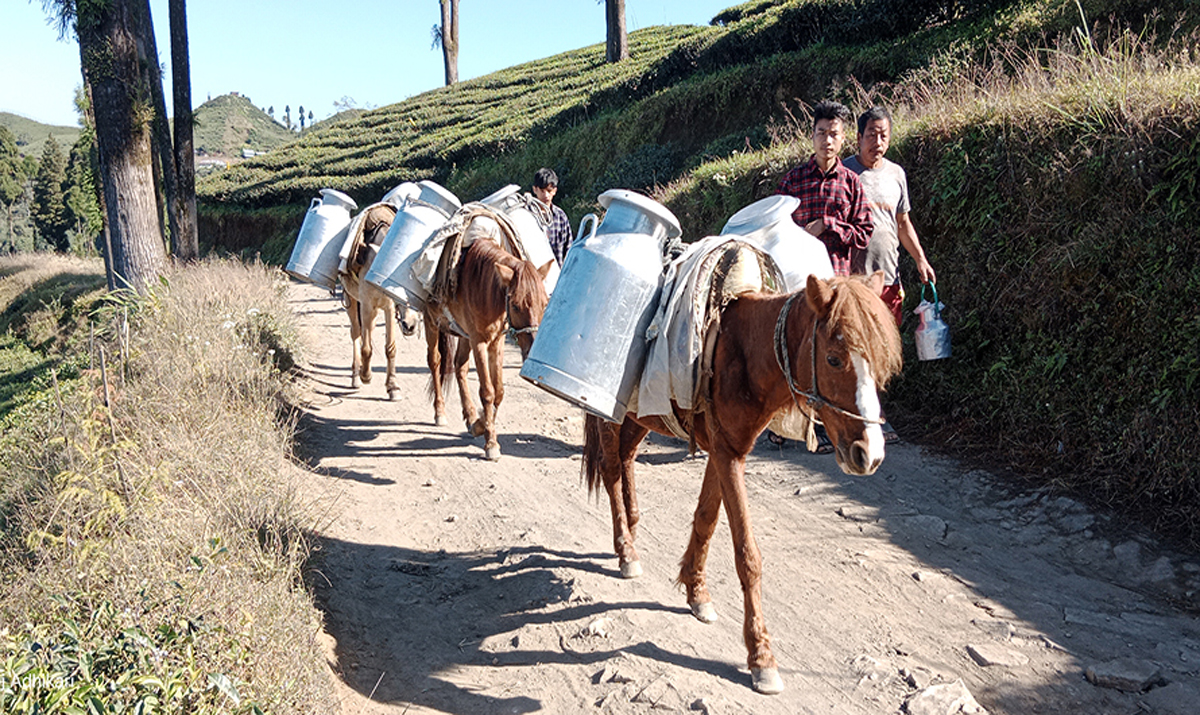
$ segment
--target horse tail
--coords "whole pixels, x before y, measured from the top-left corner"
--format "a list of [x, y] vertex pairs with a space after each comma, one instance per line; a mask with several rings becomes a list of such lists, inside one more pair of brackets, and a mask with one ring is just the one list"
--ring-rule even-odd
[[587, 485], [589, 495], [599, 492], [603, 487], [603, 480], [600, 467], [601, 459], [601, 418], [591, 414], [586, 414], [584, 424], [584, 440], [581, 470], [581, 477]]
[[442, 360], [440, 366], [443, 394], [448, 393], [448, 387], [450, 383], [450, 378], [455, 374], [455, 368], [454, 364], [456, 359], [459, 337], [448, 331], [442, 331], [439, 336], [439, 348], [442, 352]]

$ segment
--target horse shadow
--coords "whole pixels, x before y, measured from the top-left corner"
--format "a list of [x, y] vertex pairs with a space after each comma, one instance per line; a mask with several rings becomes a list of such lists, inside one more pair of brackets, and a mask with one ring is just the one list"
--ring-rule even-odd
[[[578, 634], [568, 623], [628, 610], [659, 611], [690, 619], [689, 610], [646, 601], [591, 601], [576, 594], [572, 572], [593, 573], [618, 579], [614, 556], [606, 553], [584, 553], [533, 546], [465, 552], [426, 551], [313, 536], [319, 545], [306, 573], [317, 604], [324, 616], [325, 628], [334, 641], [331, 666], [344, 683], [375, 702], [424, 707], [447, 713], [528, 713], [544, 709], [542, 701], [523, 695], [507, 695], [508, 688], [463, 680], [474, 677], [467, 670], [482, 669], [476, 679], [508, 680], [508, 669], [556, 664], [601, 664], [624, 652], [742, 684], [745, 676], [734, 664], [667, 651], [646, 640], [593, 651], [570, 646]], [[531, 631], [548, 633], [544, 638], [531, 637]]]

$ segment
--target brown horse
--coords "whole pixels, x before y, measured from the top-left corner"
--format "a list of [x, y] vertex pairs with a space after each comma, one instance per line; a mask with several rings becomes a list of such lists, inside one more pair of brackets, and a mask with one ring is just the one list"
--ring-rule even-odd
[[351, 387], [355, 389], [372, 380], [370, 363], [373, 352], [373, 332], [379, 313], [383, 314], [385, 325], [386, 386], [389, 400], [393, 400], [398, 389], [395, 376], [395, 358], [397, 350], [395, 332], [395, 325], [398, 320], [405, 335], [412, 335], [415, 331], [419, 317], [417, 312], [404, 305], [398, 315], [396, 303], [377, 287], [362, 280], [371, 267], [378, 248], [395, 217], [396, 207], [385, 202], [365, 208], [362, 218], [354, 222], [351, 227], [356, 233], [344, 270], [339, 275], [343, 288], [343, 303], [349, 316], [352, 345], [352, 370]]
[[[836, 448], [837, 464], [848, 474], [867, 475], [878, 469], [884, 454], [877, 386], [883, 386], [901, 367], [900, 339], [893, 319], [879, 296], [882, 272], [867, 279], [842, 277], [824, 281], [810, 276], [805, 290], [789, 295], [749, 293], [732, 300], [722, 312], [712, 360], [711, 382], [705, 405], [697, 411], [674, 410], [679, 423], [690, 426], [696, 443], [709, 454], [689, 544], [682, 559], [677, 582], [684, 587], [692, 614], [705, 623], [717, 619], [705, 579], [705, 562], [721, 506], [725, 507], [733, 537], [736, 567], [744, 595], [744, 635], [754, 690], [777, 694], [783, 687], [765, 623], [761, 599], [762, 560], [751, 527], [744, 477], [745, 458], [777, 412], [794, 405], [823, 421]], [[585, 422], [584, 475], [590, 490], [607, 489], [613, 518], [614, 546], [625, 579], [642, 573], [634, 543], [639, 516], [633, 472], [638, 446], [650, 431], [672, 434], [661, 418], [628, 416], [618, 425], [589, 415]]]
[[[428, 367], [431, 372], [431, 392], [434, 402], [436, 424], [446, 424], [444, 391], [446, 378], [451, 370], [455, 373], [466, 427], [473, 436], [485, 436], [485, 457], [493, 461], [501, 458], [495, 423], [496, 412], [504, 396], [503, 375], [503, 342], [507, 327], [514, 332], [523, 360], [531, 347], [548, 300], [543, 281], [551, 264], [540, 268], [505, 251], [490, 239], [476, 239], [463, 254], [459, 263], [455, 287], [442, 303], [431, 298], [425, 310]], [[482, 409], [479, 415], [468, 392], [466, 380], [468, 357], [474, 355]], [[466, 337], [454, 348], [451, 318]]]

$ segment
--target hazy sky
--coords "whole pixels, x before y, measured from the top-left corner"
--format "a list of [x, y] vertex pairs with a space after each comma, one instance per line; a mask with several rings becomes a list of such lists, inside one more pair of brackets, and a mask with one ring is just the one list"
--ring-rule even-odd
[[[301, 105], [318, 120], [335, 113], [334, 102], [347, 95], [360, 107], [385, 106], [444, 84], [441, 50], [431, 50], [431, 28], [440, 21], [438, 0], [343, 0], [337, 3], [300, 0], [190, 0], [188, 8], [193, 106], [228, 92], [238, 91], [260, 107], [274, 106], [277, 118], [289, 104], [294, 114]], [[460, 0], [459, 77], [464, 80], [519, 63], [605, 41], [604, 5], [596, 0]], [[75, 125], [74, 89], [81, 84], [78, 46], [72, 37], [60, 41], [39, 0], [0, 0], [0, 109], [50, 124]], [[739, 0], [626, 0], [627, 30], [666, 24], [706, 25], [714, 15]], [[170, 57], [167, 0], [151, 0], [159, 54], [169, 74]], [[170, 104], [169, 79], [165, 91]]]

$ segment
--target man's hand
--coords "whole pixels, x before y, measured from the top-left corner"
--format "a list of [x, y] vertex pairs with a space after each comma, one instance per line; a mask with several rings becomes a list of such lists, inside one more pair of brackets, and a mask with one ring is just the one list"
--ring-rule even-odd
[[807, 232], [816, 237], [819, 237], [827, 229], [823, 220], [819, 218], [810, 222], [804, 227]]
[[933, 268], [923, 256], [920, 260], [917, 261], [917, 270], [922, 283], [931, 283], [936, 284], [936, 275]]

